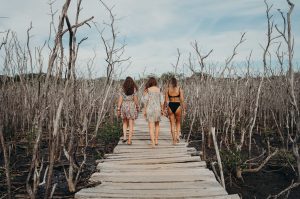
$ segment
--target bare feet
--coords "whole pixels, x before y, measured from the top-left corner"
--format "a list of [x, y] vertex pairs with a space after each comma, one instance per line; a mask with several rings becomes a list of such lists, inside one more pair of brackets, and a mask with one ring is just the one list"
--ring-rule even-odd
[[123, 143], [127, 142], [127, 139], [125, 138], [123, 138], [121, 139]]
[[172, 144], [175, 145], [177, 144], [177, 141], [173, 139], [173, 140]]

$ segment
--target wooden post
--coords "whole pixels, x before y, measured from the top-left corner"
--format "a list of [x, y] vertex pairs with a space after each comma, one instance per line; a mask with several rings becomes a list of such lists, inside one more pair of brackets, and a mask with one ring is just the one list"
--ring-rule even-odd
[[201, 121], [202, 135], [202, 160], [204, 160], [205, 162], [206, 158], [206, 144], [205, 133], [202, 121], [202, 119], [200, 119]]
[[221, 182], [222, 185], [225, 189], [225, 184], [223, 170], [222, 164], [219, 151], [218, 147], [217, 140], [215, 133], [215, 127], [211, 127], [211, 134], [212, 132], [214, 146], [216, 153], [218, 164], [220, 170]]

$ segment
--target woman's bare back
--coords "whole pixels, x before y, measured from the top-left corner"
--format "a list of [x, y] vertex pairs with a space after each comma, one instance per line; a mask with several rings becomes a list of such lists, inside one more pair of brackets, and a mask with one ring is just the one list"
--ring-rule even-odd
[[148, 91], [153, 92], [160, 92], [160, 88], [159, 88], [155, 86], [148, 88]]

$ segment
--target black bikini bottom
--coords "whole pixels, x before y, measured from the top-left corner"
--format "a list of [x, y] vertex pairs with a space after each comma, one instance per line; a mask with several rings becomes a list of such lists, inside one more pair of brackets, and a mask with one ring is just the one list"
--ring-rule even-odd
[[177, 110], [180, 105], [180, 102], [169, 102], [169, 104], [168, 104], [170, 108], [173, 113], [174, 114], [175, 114]]

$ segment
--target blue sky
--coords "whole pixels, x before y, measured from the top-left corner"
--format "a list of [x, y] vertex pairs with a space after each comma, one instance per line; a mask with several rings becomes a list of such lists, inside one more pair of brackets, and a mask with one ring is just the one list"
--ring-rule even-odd
[[[171, 63], [176, 63], [177, 47], [182, 53], [180, 68], [186, 63], [190, 52], [194, 53], [190, 43], [197, 40], [203, 53], [214, 50], [207, 62], [222, 65], [223, 61], [230, 55], [242, 32], [246, 32], [246, 41], [242, 44], [234, 61], [239, 67], [253, 49], [253, 61], [259, 71], [259, 63], [261, 63], [262, 51], [260, 44], [264, 45], [266, 40], [266, 29], [265, 6], [263, 0], [187, 0], [183, 1], [177, 0], [105, 0], [109, 6], [115, 5], [113, 11], [119, 20], [115, 23], [120, 34], [120, 40], [127, 43], [125, 56], [131, 56], [131, 66], [121, 75], [125, 76], [131, 75], [136, 77], [144, 72], [147, 74], [152, 73], [159, 74], [173, 70]], [[24, 1], [16, 0], [0, 0], [0, 10], [1, 16], [8, 17], [7, 19], [0, 18], [0, 32], [9, 29], [15, 30], [21, 41], [25, 42], [26, 30], [32, 20], [33, 28], [32, 46], [42, 45], [43, 41], [47, 39], [50, 18], [48, 0], [28, 0]], [[84, 26], [78, 33], [78, 40], [86, 35], [90, 38], [81, 47], [78, 62], [78, 72], [86, 73], [86, 62], [96, 54], [96, 61], [93, 70], [94, 77], [105, 74], [104, 49], [99, 36], [94, 27], [90, 28]], [[91, 16], [95, 16], [95, 21], [99, 24], [100, 28], [104, 27], [102, 23], [108, 20], [108, 14], [97, 0], [83, 0], [81, 19], [85, 19]], [[300, 3], [294, 0], [296, 4], [293, 14], [293, 31], [295, 38], [295, 51], [294, 60], [297, 65], [300, 59]], [[283, 11], [287, 11], [288, 7], [285, 0], [268, 0], [269, 4], [273, 4], [272, 14], [274, 14], [275, 23], [281, 24], [281, 20], [276, 9], [280, 8]], [[69, 12], [70, 17], [73, 21], [76, 0], [72, 2]], [[54, 9], [61, 9], [63, 1], [57, 0], [54, 5]], [[278, 44], [274, 44], [271, 50], [273, 53]], [[185, 66], [185, 73], [189, 72]]]

